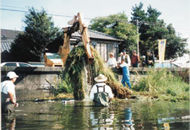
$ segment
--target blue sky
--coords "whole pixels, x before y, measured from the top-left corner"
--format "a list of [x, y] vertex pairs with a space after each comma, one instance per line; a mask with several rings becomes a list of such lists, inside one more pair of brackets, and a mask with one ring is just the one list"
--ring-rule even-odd
[[[63, 15], [62, 17], [58, 16], [52, 16], [54, 22], [56, 26], [61, 27], [61, 28], [67, 26], [67, 22], [71, 19], [72, 16], [76, 15], [77, 11], [82, 13], [86, 23], [89, 24], [90, 18], [102, 16], [107, 16], [111, 14], [115, 14], [121, 12], [125, 12], [129, 19], [131, 16], [131, 8], [140, 2], [144, 3], [144, 9], [147, 9], [147, 6], [151, 5], [154, 8], [158, 9], [162, 13], [159, 19], [163, 19], [167, 24], [172, 23], [177, 32], [177, 34], [181, 36], [186, 38], [190, 38], [190, 24], [189, 26], [190, 20], [190, 0], [1, 0], [1, 9], [10, 9], [23, 10], [27, 11], [29, 7], [33, 7], [39, 10], [44, 9], [50, 14], [54, 14]], [[1, 28], [8, 29], [23, 30], [25, 25], [23, 21], [24, 21], [26, 13], [13, 11], [1, 10]]]

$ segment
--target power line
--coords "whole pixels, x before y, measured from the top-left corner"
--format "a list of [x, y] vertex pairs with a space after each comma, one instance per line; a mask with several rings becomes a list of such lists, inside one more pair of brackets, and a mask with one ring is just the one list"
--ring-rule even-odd
[[2, 7], [8, 8], [12, 8], [23, 9], [27, 9], [23, 7], [8, 5], [4, 4], [3, 3]]
[[0, 8], [0, 10], [12, 11], [19, 12], [27, 13], [27, 11], [15, 9], [10, 9], [4, 8]]
[[[17, 12], [28, 13], [28, 11], [16, 9], [0, 8], [0, 10], [8, 11]], [[73, 18], [74, 16], [63, 15], [59, 14], [47, 14], [49, 15], [61, 17]], [[91, 19], [93, 18], [89, 18], [85, 17], [84, 19], [92, 20]]]

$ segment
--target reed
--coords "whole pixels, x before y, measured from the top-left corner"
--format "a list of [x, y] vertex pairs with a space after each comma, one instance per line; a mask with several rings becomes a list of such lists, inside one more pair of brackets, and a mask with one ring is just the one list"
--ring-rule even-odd
[[153, 69], [149, 72], [148, 72], [147, 76], [140, 79], [137, 84], [132, 89], [138, 92], [144, 92], [150, 96], [154, 96], [168, 100], [174, 100], [172, 101], [181, 100], [185, 100], [189, 99], [189, 84], [183, 81], [181, 77], [173, 74], [172, 72], [166, 71], [165, 69], [159, 70], [155, 70]]

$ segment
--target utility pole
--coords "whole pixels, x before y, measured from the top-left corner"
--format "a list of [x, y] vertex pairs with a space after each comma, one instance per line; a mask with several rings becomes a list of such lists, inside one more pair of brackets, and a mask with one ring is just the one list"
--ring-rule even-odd
[[140, 57], [139, 44], [139, 31], [138, 24], [138, 20], [136, 21], [137, 23], [137, 36], [138, 34], [137, 39], [137, 55]]

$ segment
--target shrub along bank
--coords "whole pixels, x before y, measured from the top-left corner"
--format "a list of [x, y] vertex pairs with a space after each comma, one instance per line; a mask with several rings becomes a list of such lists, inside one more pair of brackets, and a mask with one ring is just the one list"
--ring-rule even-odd
[[145, 95], [158, 98], [161, 99], [173, 101], [184, 100], [189, 100], [189, 84], [183, 81], [181, 77], [169, 71], [164, 70], [166, 69], [159, 70], [155, 70], [153, 69], [149, 72], [148, 72], [146, 77], [141, 78], [133, 88], [133, 90], [137, 92], [136, 94]]

